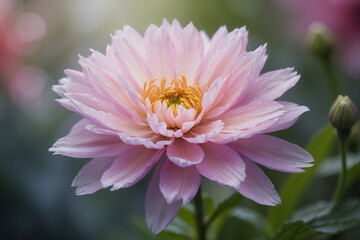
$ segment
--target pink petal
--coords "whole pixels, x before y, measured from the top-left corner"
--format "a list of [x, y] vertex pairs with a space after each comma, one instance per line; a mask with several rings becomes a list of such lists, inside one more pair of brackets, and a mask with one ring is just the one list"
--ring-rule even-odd
[[246, 166], [246, 176], [245, 181], [241, 183], [240, 187], [238, 190], [241, 194], [250, 199], [260, 204], [273, 206], [278, 204], [282, 201], [274, 188], [273, 184], [271, 182], [261, 169], [254, 163], [250, 160], [243, 158], [243, 160]]
[[222, 84], [215, 101], [211, 110], [206, 114], [205, 119], [209, 118], [213, 118], [218, 116], [225, 112], [238, 102], [243, 96], [246, 92], [247, 88], [246, 89], [247, 84], [253, 82], [259, 75], [264, 65], [267, 58], [266, 51], [266, 45], [264, 45], [252, 52], [248, 52], [243, 54], [235, 59], [228, 71], [224, 73], [223, 78]]
[[168, 79], [172, 79], [176, 78], [175, 65], [175, 49], [173, 44], [167, 31], [154, 25], [150, 25], [147, 29], [144, 36], [146, 51], [147, 49], [147, 60], [149, 65], [152, 66], [151, 69], [152, 76], [155, 77], [160, 78], [164, 76]]
[[97, 134], [108, 135], [113, 135], [119, 137], [122, 142], [129, 145], [142, 145], [147, 148], [154, 149], [161, 149], [168, 145], [169, 145], [173, 142], [173, 138], [169, 138], [159, 135], [155, 133], [147, 126], [136, 126], [136, 128], [128, 129], [132, 132], [126, 131], [123, 133], [107, 129], [91, 123], [91, 124], [86, 125], [86, 129]]
[[203, 48], [203, 43], [202, 38], [199, 32], [191, 22], [184, 28], [179, 37], [179, 41], [176, 45], [181, 47], [178, 48], [176, 66], [177, 74], [181, 74], [185, 76], [190, 83], [197, 78], [195, 75], [203, 58], [204, 51]]
[[[161, 122], [160, 123], [156, 114], [151, 115], [149, 112], [147, 115], [147, 121], [150, 127], [155, 133], [160, 134], [166, 137], [173, 137], [175, 132], [173, 130], [169, 129], [167, 123], [163, 121]], [[181, 137], [182, 133], [181, 134], [179, 137]]]
[[196, 115], [195, 109], [192, 108], [188, 109], [184, 108], [181, 104], [178, 108], [178, 114], [175, 118], [174, 120], [175, 120], [177, 128], [181, 129], [181, 132], [185, 133], [186, 132], [192, 127], [195, 125], [195, 113]]
[[72, 81], [67, 78], [63, 78], [59, 80], [59, 85], [54, 85], [52, 86], [52, 90], [60, 96], [63, 97], [64, 95], [62, 94], [66, 93], [66, 91], [63, 86], [64, 85], [69, 82]]
[[200, 145], [204, 151], [205, 155], [203, 161], [196, 165], [197, 170], [204, 176], [220, 185], [227, 185], [234, 188], [234, 189], [238, 189], [241, 183], [245, 178], [245, 165], [238, 153], [233, 150], [233, 149], [226, 145], [220, 145], [212, 143], [208, 143]]
[[[80, 56], [79, 64], [82, 66], [82, 70], [86, 78], [90, 85], [97, 93], [101, 95], [103, 99], [116, 105], [133, 106], [131, 101], [124, 90], [117, 81], [118, 73], [115, 71], [107, 70], [105, 66], [102, 66], [107, 64], [99, 60], [98, 56], [93, 55], [89, 58], [85, 58]], [[110, 62], [105, 57], [101, 57], [106, 59], [102, 61]], [[113, 64], [112, 62], [109, 63]]]
[[112, 186], [111, 191], [117, 190], [121, 188], [125, 188], [131, 186], [140, 180], [146, 175], [159, 159], [163, 153], [163, 150], [158, 150], [148, 149], [144, 147], [133, 146], [129, 145], [127, 151], [118, 156], [111, 166], [104, 174], [101, 179], [101, 182], [104, 188]]
[[283, 105], [277, 103], [273, 101], [255, 101], [247, 105], [231, 109], [225, 113], [221, 115], [221, 118], [224, 123], [224, 127], [219, 134], [210, 139], [212, 141], [218, 143], [228, 143], [236, 140], [240, 138], [247, 138], [264, 130], [268, 128], [277, 121], [279, 116], [281, 116], [284, 112]]
[[83, 72], [82, 74], [82, 72], [70, 69], [66, 69], [64, 72], [68, 77], [68, 79], [72, 82], [80, 83], [85, 85], [89, 85], [89, 84], [86, 80], [86, 79]]
[[91, 194], [95, 192], [103, 187], [100, 181], [102, 176], [105, 171], [109, 169], [116, 157], [99, 157], [95, 158], [86, 164], [79, 172], [73, 181], [72, 184], [73, 187], [77, 187], [76, 194], [79, 195]]
[[296, 122], [300, 115], [310, 110], [305, 106], [300, 106], [296, 104], [288, 102], [284, 102], [280, 101], [278, 103], [282, 104], [284, 107], [284, 111], [285, 111], [283, 115], [279, 116], [278, 120], [272, 125], [264, 131], [263, 132], [265, 133], [277, 131], [289, 128], [291, 126]]
[[147, 224], [150, 229], [152, 233], [157, 234], [163, 230], [175, 217], [181, 206], [182, 200], [175, 201], [169, 205], [166, 201], [163, 194], [161, 192], [159, 187], [160, 179], [160, 174], [161, 164], [156, 169], [154, 174], [150, 182], [146, 193], [145, 202], [145, 216]]
[[142, 89], [143, 86], [139, 87], [137, 83], [134, 86], [134, 81], [129, 80], [125, 80], [126, 74], [119, 72], [119, 68], [115, 60], [111, 60], [110, 56], [105, 56], [93, 50], [93, 55], [89, 58], [82, 58], [81, 56], [79, 63], [82, 65], [85, 76], [92, 86], [102, 97], [105, 100], [128, 112], [132, 111], [144, 115], [145, 110], [144, 106], [140, 102], [138, 96]]
[[60, 105], [69, 110], [73, 112], [77, 112], [78, 110], [76, 106], [73, 102], [68, 99], [64, 98], [60, 99], [56, 99], [55, 101], [59, 103]]
[[175, 164], [180, 167], [187, 167], [201, 162], [204, 156], [204, 153], [200, 146], [196, 144], [190, 143], [180, 138], [175, 140], [172, 144], [168, 146], [167, 151], [167, 155], [171, 161]]
[[115, 156], [120, 154], [127, 149], [126, 145], [116, 136], [105, 135], [99, 134], [94, 133], [86, 129], [86, 126], [92, 123], [87, 120], [83, 119], [73, 126], [73, 127], [68, 135], [58, 140], [49, 150], [54, 152], [54, 154], [61, 154], [67, 156], [78, 158], [90, 158], [104, 156]]
[[293, 68], [289, 68], [268, 72], [263, 74], [259, 77], [248, 87], [246, 91], [246, 95], [244, 98], [244, 102], [249, 102], [253, 101], [257, 99], [262, 99], [273, 100], [279, 97], [289, 89], [296, 84], [300, 77], [297, 73], [293, 71]]
[[185, 134], [184, 133], [183, 139], [184, 139], [190, 143], [204, 143], [218, 134], [223, 129], [224, 125], [224, 123], [220, 120], [216, 120], [218, 121], [203, 121], [197, 125], [193, 127], [190, 131]]
[[55, 92], [60, 96], [64, 98], [60, 99], [56, 99], [56, 101], [66, 108], [71, 111], [77, 112], [77, 108], [75, 104], [68, 99], [67, 100], [65, 94], [70, 93], [90, 94], [93, 96], [98, 98], [101, 97], [97, 92], [88, 85], [82, 82], [73, 81], [72, 79], [68, 78], [63, 78], [59, 80], [59, 85], [54, 85], [52, 89]]
[[123, 142], [127, 144], [134, 145], [141, 145], [151, 149], [161, 149], [168, 145], [169, 145], [175, 140], [172, 138], [168, 138], [161, 135], [156, 135], [156, 134], [150, 137], [136, 137], [126, 134], [122, 133], [118, 133], [118, 135]]
[[95, 97], [101, 97], [94, 89], [87, 85], [80, 83], [74, 82], [69, 79], [65, 78], [59, 80], [60, 85], [55, 85], [53, 86], [53, 90], [59, 95], [62, 97], [65, 97], [65, 93], [87, 93], [92, 95]]
[[262, 165], [268, 168], [280, 171], [289, 172], [303, 172], [304, 170], [300, 168], [309, 167], [313, 165], [309, 163], [313, 161], [312, 156], [302, 148], [296, 145], [275, 137], [266, 135], [257, 135], [247, 139], [240, 139], [233, 143], [232, 146], [238, 152], [245, 155], [249, 158], [257, 163]]
[[211, 38], [211, 39], [206, 35], [208, 39], [209, 43], [207, 44], [209, 45], [207, 51], [206, 50], [206, 55], [207, 57], [212, 56], [215, 54], [216, 50], [221, 48], [224, 47], [224, 43], [227, 37], [228, 33], [228, 31], [226, 25], [222, 26], [214, 33], [214, 34]]
[[154, 76], [151, 76], [148, 66], [150, 66], [146, 62], [146, 52], [145, 43], [143, 37], [135, 30], [129, 26], [125, 26], [122, 31], [117, 31], [113, 37], [112, 50], [118, 63], [118, 68], [122, 68], [122, 73], [128, 72], [127, 79], [133, 81], [137, 83], [135, 86], [142, 88], [145, 82], [151, 79]]
[[[148, 109], [148, 118], [147, 116], [148, 123], [154, 132], [161, 134], [165, 136], [171, 136], [180, 137], [191, 128], [195, 125], [195, 109], [191, 108], [192, 109], [185, 109], [181, 104], [178, 108], [178, 115], [175, 117], [172, 109], [167, 107], [167, 105], [164, 101], [156, 106], [155, 111], [153, 115], [150, 113], [152, 112], [151, 108], [151, 104], [148, 98], [145, 101], [146, 108]], [[176, 131], [170, 130], [168, 128], [176, 128]]]
[[195, 166], [192, 166], [183, 168], [177, 166], [167, 159], [165, 161], [161, 169], [160, 176], [160, 189], [166, 200], [168, 204], [170, 204], [179, 200], [182, 200], [183, 204], [187, 204], [193, 199], [197, 192], [201, 181], [201, 177]]
[[221, 76], [220, 76], [211, 84], [209, 89], [208, 91], [204, 93], [204, 95], [202, 99], [202, 110], [196, 120], [196, 124], [197, 122], [198, 124], [208, 111], [212, 109], [213, 105], [216, 101], [222, 86], [223, 80]]
[[230, 33], [228, 35], [226, 28], [222, 27], [215, 33], [211, 40], [205, 59], [200, 66], [201, 72], [198, 77], [200, 86], [205, 87], [207, 83], [212, 84], [214, 80], [223, 75], [227, 72], [238, 55], [244, 54], [247, 43], [247, 32], [245, 27], [239, 29], [235, 29]]
[[108, 102], [102, 99], [95, 98], [94, 96], [87, 94], [83, 94], [67, 93], [66, 96], [77, 108], [77, 112], [84, 116], [86, 118], [92, 121], [98, 125], [106, 128], [121, 132], [125, 132], [130, 129], [141, 127], [137, 123], [132, 120], [132, 116], [127, 112], [120, 109]]

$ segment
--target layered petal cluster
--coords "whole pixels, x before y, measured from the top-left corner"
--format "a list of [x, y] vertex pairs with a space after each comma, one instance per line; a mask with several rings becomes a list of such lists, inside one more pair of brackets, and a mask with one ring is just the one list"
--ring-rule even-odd
[[311, 166], [312, 157], [304, 150], [296, 145], [265, 134], [290, 127], [309, 108], [288, 102], [274, 101], [299, 81], [299, 76], [290, 68], [260, 74], [266, 60], [266, 45], [250, 52], [246, 51], [248, 33], [245, 27], [228, 32], [223, 26], [210, 38], [204, 33], [197, 30], [191, 23], [184, 28], [175, 20], [170, 24], [165, 19], [160, 27], [150, 25], [143, 36], [127, 25], [113, 36], [113, 41], [104, 55], [94, 50], [89, 58], [80, 57], [81, 71], [65, 70], [66, 75], [54, 89], [61, 97], [58, 101], [62, 106], [83, 116], [82, 120], [75, 125], [68, 135], [58, 140], [50, 150], [56, 153], [77, 158], [94, 158], [80, 170], [73, 182], [78, 195], [93, 193], [99, 189], [109, 187], [114, 190], [131, 186], [140, 180], [156, 165], [155, 171], [147, 190], [145, 202], [146, 219], [149, 227], [155, 234], [163, 230], [176, 215], [181, 205], [193, 199], [199, 188], [202, 176], [220, 185], [230, 186], [244, 196], [264, 205], [276, 205], [281, 201], [271, 182], [257, 164], [280, 171], [289, 172], [303, 172], [302, 168]]

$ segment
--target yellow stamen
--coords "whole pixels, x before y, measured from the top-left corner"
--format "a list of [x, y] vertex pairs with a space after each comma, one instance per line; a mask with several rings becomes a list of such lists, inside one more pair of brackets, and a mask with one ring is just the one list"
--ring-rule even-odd
[[195, 86], [188, 86], [185, 76], [179, 75], [179, 79], [173, 79], [168, 87], [165, 88], [167, 80], [164, 76], [160, 81], [160, 87], [158, 84], [156, 78], [144, 83], [142, 99], [139, 99], [144, 103], [146, 98], [149, 98], [151, 105], [152, 111], [155, 112], [156, 106], [160, 103], [165, 102], [168, 108], [171, 108], [175, 116], [179, 115], [178, 114], [178, 108], [181, 104], [184, 108], [189, 109], [194, 108], [196, 112], [196, 116], [201, 112], [202, 108], [201, 102], [204, 94], [197, 81], [194, 79]]

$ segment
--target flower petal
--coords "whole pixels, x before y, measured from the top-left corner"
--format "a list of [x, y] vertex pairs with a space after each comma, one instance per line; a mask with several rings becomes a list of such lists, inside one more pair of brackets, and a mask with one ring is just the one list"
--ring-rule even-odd
[[191, 22], [180, 32], [179, 41], [176, 45], [181, 47], [178, 48], [176, 65], [177, 74], [181, 74], [185, 76], [191, 82], [196, 79], [196, 73], [198, 69], [204, 54], [203, 43], [202, 38], [199, 32]]
[[[156, 114], [151, 115], [153, 114], [148, 113], [147, 116], [147, 121], [150, 127], [155, 133], [160, 134], [166, 137], [173, 137], [175, 132], [173, 130], [169, 129], [168, 128], [167, 123], [163, 121], [161, 122], [160, 123]], [[176, 137], [181, 137], [182, 133], [180, 131], [181, 135], [179, 136]]]
[[64, 70], [64, 72], [68, 77], [68, 79], [72, 82], [80, 83], [85, 85], [89, 85], [89, 83], [87, 81], [83, 72], [78, 71], [70, 69], [68, 69]]
[[208, 141], [210, 139], [215, 136], [223, 129], [224, 125], [224, 123], [220, 120], [216, 120], [218, 121], [204, 121], [193, 127], [190, 131], [185, 134], [184, 133], [183, 139], [191, 143], [204, 143]]
[[262, 131], [263, 130], [268, 128], [275, 123], [278, 119], [284, 112], [283, 105], [277, 103], [273, 101], [255, 101], [247, 105], [231, 109], [225, 113], [221, 115], [222, 120], [224, 123], [224, 127], [219, 134], [211, 138], [211, 141], [218, 143], [228, 143], [236, 140], [240, 138], [247, 138]]
[[168, 32], [164, 28], [160, 28], [154, 25], [150, 25], [147, 29], [144, 36], [146, 51], [147, 49], [147, 60], [149, 65], [152, 66], [150, 70], [151, 70], [152, 76], [160, 78], [164, 76], [168, 79], [172, 79], [176, 78], [175, 65], [175, 49]]
[[149, 66], [146, 62], [146, 52], [145, 43], [143, 37], [134, 29], [129, 26], [125, 26], [122, 31], [117, 31], [113, 37], [113, 42], [111, 46], [108, 50], [107, 56], [113, 54], [118, 64], [118, 69], [120, 69], [122, 73], [129, 73], [125, 75], [127, 80], [131, 80], [131, 82], [136, 82], [135, 88], [142, 88], [145, 82], [152, 78], [149, 68]]
[[132, 146], [130, 144], [128, 151], [123, 153], [114, 161], [112, 165], [104, 174], [101, 179], [101, 182], [104, 188], [112, 186], [111, 191], [117, 190], [121, 188], [130, 187], [141, 179], [146, 175], [159, 159], [163, 153], [163, 150], [148, 149], [144, 147]]
[[169, 160], [165, 159], [164, 163], [161, 169], [160, 176], [160, 189], [166, 200], [168, 204], [170, 204], [179, 200], [182, 200], [183, 204], [187, 204], [193, 199], [197, 192], [201, 181], [201, 177], [195, 166], [185, 167], [186, 168], [179, 167], [174, 164]]
[[265, 45], [258, 48], [254, 51], [245, 53], [235, 59], [233, 63], [227, 72], [222, 75], [223, 79], [221, 87], [217, 94], [215, 103], [213, 105], [212, 109], [206, 114], [205, 119], [210, 118], [214, 118], [220, 115], [225, 112], [241, 100], [246, 93], [247, 85], [255, 80], [259, 75], [264, 65], [267, 58], [266, 51], [266, 45]]
[[246, 91], [246, 95], [243, 100], [245, 102], [249, 102], [253, 101], [257, 99], [262, 99], [273, 100], [279, 97], [289, 89], [293, 87], [296, 84], [300, 77], [294, 70], [293, 68], [285, 68], [287, 69], [282, 69], [265, 73], [259, 77], [251, 84], [249, 86]]
[[209, 48], [201, 65], [200, 68], [202, 70], [199, 76], [199, 83], [202, 88], [206, 86], [206, 83], [212, 85], [213, 81], [219, 77], [224, 75], [228, 70], [231, 66], [235, 58], [244, 53], [246, 48], [247, 42], [247, 38], [248, 34], [245, 27], [239, 29], [235, 29], [230, 33], [227, 32], [226, 27], [222, 27], [215, 33], [210, 42]]
[[245, 181], [241, 183], [240, 187], [238, 190], [241, 194], [250, 199], [260, 204], [273, 206], [278, 204], [282, 201], [274, 188], [273, 184], [271, 182], [261, 169], [254, 163], [250, 160], [243, 158], [243, 160], [246, 166], [246, 176]]
[[233, 150], [233, 149], [226, 145], [220, 145], [212, 143], [208, 143], [200, 145], [204, 151], [205, 155], [203, 161], [196, 165], [196, 167], [200, 173], [202, 175], [215, 182], [220, 185], [225, 185], [238, 189], [241, 183], [245, 178], [245, 165], [238, 153]]
[[95, 192], [103, 187], [100, 181], [105, 171], [109, 169], [116, 157], [99, 157], [93, 159], [84, 166], [79, 172], [73, 181], [72, 184], [73, 187], [77, 187], [76, 191], [76, 195], [80, 195], [91, 194]]
[[121, 111], [113, 105], [105, 100], [96, 98], [88, 94], [81, 94], [67, 93], [66, 96], [77, 108], [77, 112], [95, 123], [100, 126], [122, 132], [122, 131], [138, 127], [138, 124], [134, 123], [131, 118], [131, 115], [124, 111]]
[[92, 123], [87, 125], [86, 124], [86, 129], [97, 134], [108, 135], [113, 135], [119, 137], [122, 142], [126, 144], [133, 145], [142, 145], [147, 148], [154, 149], [161, 149], [165, 147], [163, 146], [170, 145], [173, 141], [173, 139], [162, 136], [155, 133], [147, 126], [137, 126], [136, 128], [128, 129], [132, 132], [125, 131], [127, 132], [122, 133], [104, 128]]
[[175, 164], [180, 167], [187, 167], [201, 162], [204, 156], [204, 152], [200, 146], [196, 144], [190, 143], [180, 138], [175, 140], [172, 144], [168, 146], [167, 151], [167, 155], [171, 161]]
[[147, 224], [150, 229], [152, 233], [157, 234], [163, 230], [176, 216], [181, 206], [182, 200], [175, 201], [169, 205], [166, 201], [163, 194], [161, 192], [159, 187], [160, 179], [160, 174], [161, 164], [160, 164], [156, 169], [154, 174], [150, 182], [146, 193], [145, 202], [145, 216]]
[[118, 134], [118, 135], [123, 142], [127, 144], [134, 145], [141, 145], [151, 149], [161, 149], [168, 145], [169, 145], [175, 140], [172, 138], [168, 138], [161, 135], [156, 135], [149, 137], [134, 137], [127, 134], [119, 133]]
[[198, 116], [196, 120], [196, 124], [197, 122], [198, 124], [208, 111], [212, 109], [213, 105], [216, 101], [223, 82], [223, 80], [221, 76], [220, 76], [211, 84], [209, 90], [206, 92], [205, 93], [202, 99], [202, 110], [200, 114]]
[[116, 136], [97, 134], [86, 129], [86, 126], [91, 123], [89, 120], [83, 119], [73, 126], [73, 127], [68, 135], [64, 137], [59, 139], [49, 150], [57, 154], [61, 154], [67, 156], [78, 158], [90, 158], [104, 156], [115, 156], [120, 154], [126, 150], [127, 146]]
[[231, 145], [235, 150], [242, 154], [246, 156], [257, 163], [262, 165], [268, 168], [280, 171], [289, 172], [303, 172], [304, 170], [300, 168], [309, 167], [313, 165], [309, 163], [313, 161], [312, 156], [302, 148], [296, 145], [275, 137], [266, 135], [257, 135], [247, 139], [240, 139], [235, 142]]
[[[82, 67], [85, 76], [87, 80], [91, 85], [91, 86], [97, 93], [101, 95], [103, 99], [111, 103], [120, 107], [126, 106], [130, 106], [135, 110], [135, 106], [125, 90], [118, 81], [119, 77], [119, 73], [115, 66], [111, 68], [113, 69], [108, 69], [107, 64], [115, 65], [112, 61], [109, 62], [107, 58], [98, 52], [97, 54], [93, 54], [90, 58], [85, 58], [80, 56], [79, 62]], [[100, 54], [102, 56], [100, 60], [99, 58]]]
[[300, 115], [310, 110], [305, 106], [300, 106], [294, 103], [278, 101], [278, 103], [282, 104], [284, 107], [284, 111], [285, 111], [283, 115], [279, 116], [278, 120], [272, 125], [268, 128], [263, 131], [263, 133], [273, 132], [289, 128], [291, 126], [296, 122]]

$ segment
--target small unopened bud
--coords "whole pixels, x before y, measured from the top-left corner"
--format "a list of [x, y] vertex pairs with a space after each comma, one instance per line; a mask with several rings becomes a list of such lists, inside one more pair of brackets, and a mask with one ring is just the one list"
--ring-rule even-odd
[[314, 55], [319, 57], [323, 59], [326, 59], [330, 57], [334, 49], [335, 42], [334, 37], [331, 31], [327, 26], [320, 22], [312, 22], [308, 28], [308, 29], [306, 37], [306, 42], [307, 46], [309, 49]]
[[358, 115], [356, 107], [353, 103], [348, 96], [345, 96], [339, 95], [333, 104], [330, 110], [329, 114], [329, 118], [331, 123], [338, 131], [342, 135], [346, 138], [347, 138], [353, 125], [356, 123], [357, 119], [357, 115]]

